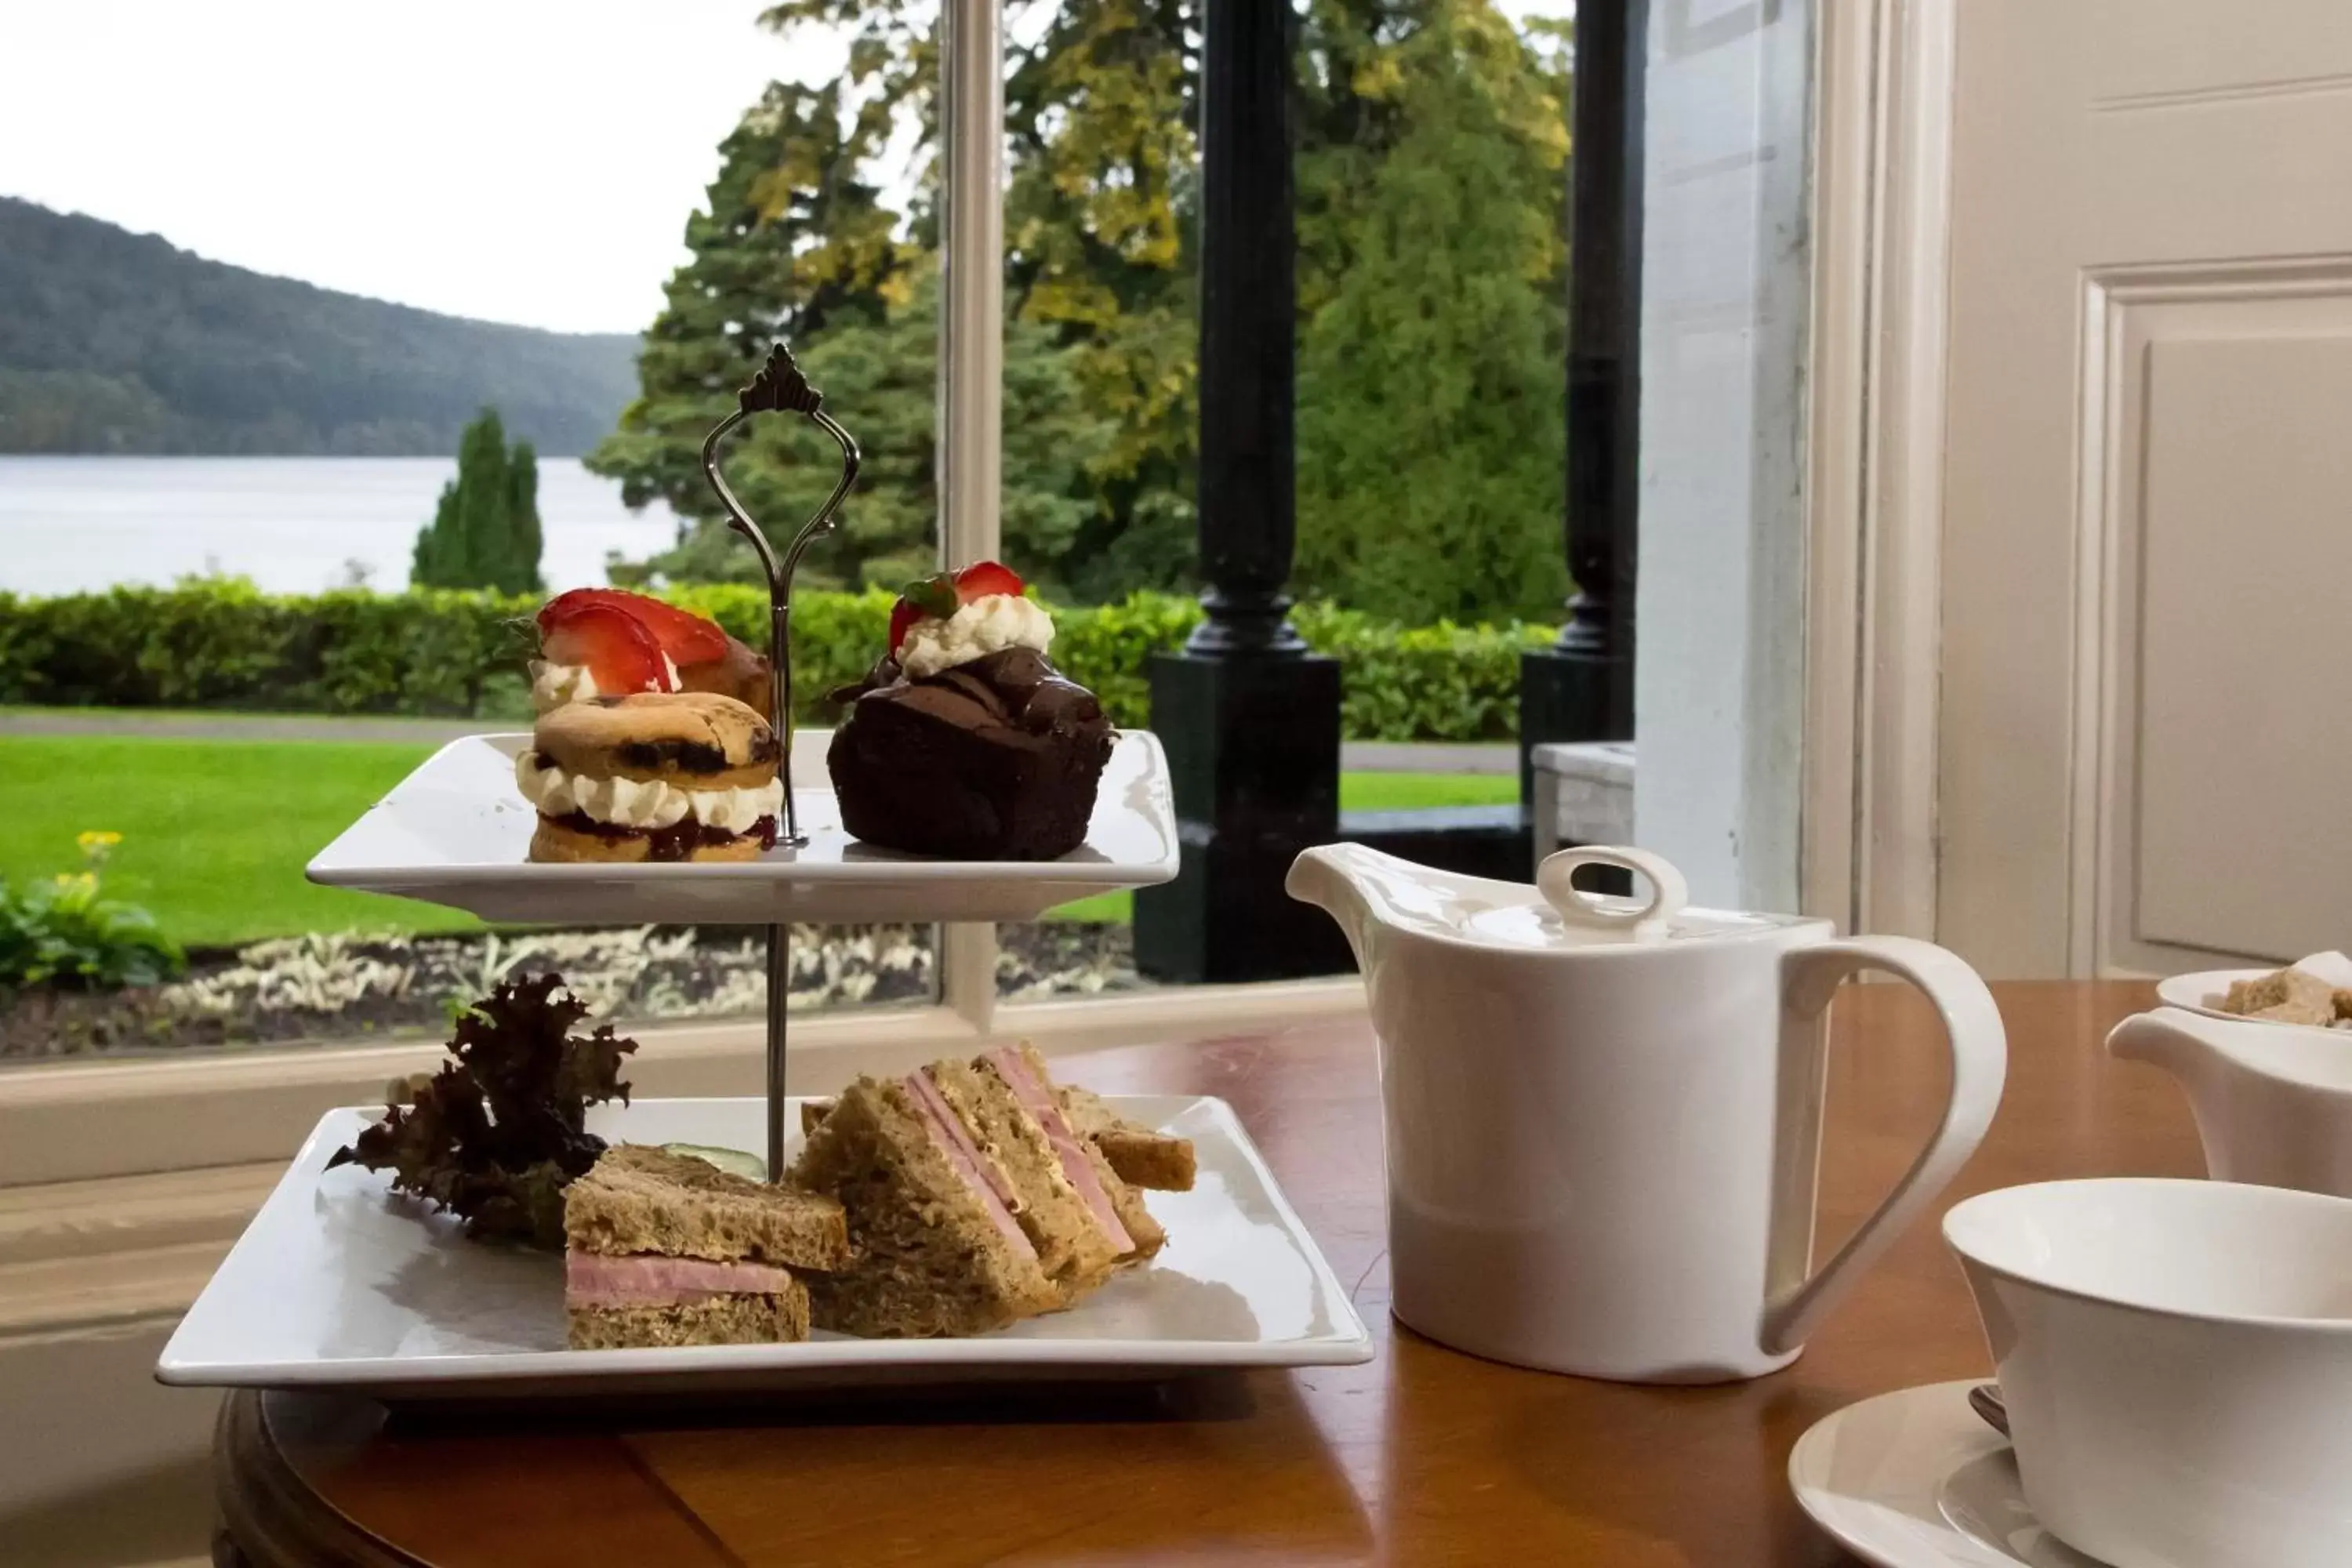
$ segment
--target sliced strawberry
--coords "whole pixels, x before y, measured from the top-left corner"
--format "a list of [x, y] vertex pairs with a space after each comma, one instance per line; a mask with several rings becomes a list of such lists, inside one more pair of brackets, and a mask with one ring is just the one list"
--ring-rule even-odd
[[1008, 568], [992, 561], [976, 563], [952, 574], [944, 573], [907, 584], [893, 608], [889, 629], [889, 650], [896, 655], [909, 627], [926, 616], [946, 619], [960, 606], [991, 595], [1021, 595], [1025, 588], [1021, 579]]
[[889, 631], [889, 651], [895, 656], [908, 631], [917, 621], [928, 617], [944, 619], [952, 616], [961, 604], [952, 574], [942, 573], [906, 584], [893, 609]]
[[888, 649], [894, 655], [898, 652], [908, 629], [924, 616], [924, 612], [902, 595], [893, 606], [888, 633]]
[[1010, 569], [993, 561], [982, 561], [969, 565], [955, 574], [954, 584], [960, 602], [968, 604], [980, 597], [993, 595], [1021, 595], [1024, 590], [1023, 580]]
[[726, 658], [729, 647], [727, 634], [712, 621], [654, 598], [611, 588], [583, 588], [570, 591], [547, 603], [538, 616], [542, 637], [584, 610], [593, 607], [614, 609], [629, 616], [649, 630], [661, 650], [677, 665], [700, 664]]
[[542, 629], [542, 653], [547, 659], [562, 665], [585, 665], [600, 693], [614, 695], [673, 689], [659, 642], [645, 624], [623, 608], [609, 605], [588, 604], [571, 608], [552, 629]]

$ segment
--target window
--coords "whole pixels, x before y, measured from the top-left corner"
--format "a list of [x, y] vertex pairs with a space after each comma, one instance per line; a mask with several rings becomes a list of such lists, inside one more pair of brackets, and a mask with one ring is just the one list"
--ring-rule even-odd
[[[1154, 713], [1188, 778], [1222, 780], [1192, 810], [1269, 844], [1237, 880], [1150, 930], [1177, 891], [1108, 896], [1033, 924], [801, 933], [800, 1084], [1003, 1032], [1061, 1041], [1229, 1027], [1354, 1009], [1360, 994], [1328, 921], [1280, 898], [1285, 847], [1346, 831], [1414, 847], [1433, 831], [1496, 875], [1524, 875], [1521, 661], [1552, 646], [1566, 579], [1568, 1], [1258, 8], [1258, 52], [1215, 60], [1200, 6], [794, 1], [769, 8], [788, 45], [756, 30], [757, 5], [635, 22], [569, 7], [503, 6], [477, 48], [372, 75], [360, 89], [446, 97], [432, 159], [394, 136], [380, 165], [358, 135], [328, 151], [280, 133], [342, 49], [331, 13], [238, 0], [270, 48], [241, 66], [204, 22], [89, 6], [38, 23], [1, 90], [0, 143], [27, 150], [0, 221], [68, 280], [121, 274], [152, 313], [205, 290], [278, 329], [142, 357], [137, 343], [189, 341], [150, 322], [37, 362], [0, 337], [0, 626], [1, 700], [194, 711], [162, 733], [147, 713], [8, 718], [0, 737], [0, 864], [15, 887], [89, 868], [108, 893], [151, 903], [186, 945], [274, 942], [268, 960], [200, 966], [185, 994], [232, 1016], [266, 992], [299, 1002], [278, 1038], [341, 1034], [336, 1052], [191, 1055], [123, 1008], [83, 1041], [142, 1055], [135, 1068], [43, 1060], [0, 1073], [0, 1182], [275, 1155], [320, 1103], [368, 1097], [438, 1050], [432, 1033], [383, 1038], [516, 959], [578, 967], [649, 1039], [638, 1077], [646, 1092], [747, 1092], [760, 1081], [758, 939], [745, 931], [473, 934], [425, 906], [333, 907], [287, 874], [335, 825], [445, 736], [527, 711], [504, 612], [372, 598], [427, 565], [415, 542], [457, 473], [445, 455], [468, 441], [478, 482], [453, 509], [519, 492], [519, 437], [533, 446], [542, 582], [659, 582], [746, 629], [760, 603], [711, 513], [691, 454], [771, 338], [786, 336], [867, 452], [866, 481], [804, 577], [801, 683], [815, 690], [868, 661], [891, 584], [940, 560], [1011, 559], [1065, 612], [1057, 654], [1132, 724], [1152, 711], [1148, 650], [1177, 647], [1202, 624], [1202, 515], [1212, 526], [1210, 653], [1289, 625], [1345, 668], [1339, 717], [1276, 700], [1253, 744], [1329, 746], [1318, 776], [1225, 765]], [[1664, 0], [1625, 54], [1670, 63], [1653, 110], [1725, 65], [1802, 121], [1806, 16]], [[191, 91], [189, 168], [124, 177], [73, 108], [110, 26], [148, 30], [124, 91], [163, 106]], [[751, 510], [787, 528], [819, 495], [824, 451], [773, 430], [729, 458]], [[1711, 423], [1644, 426], [1658, 452], [1715, 449], [1738, 355], [1657, 365], [1652, 384]], [[1202, 82], [1212, 70], [1276, 72], [1228, 103], [1289, 104], [1285, 138], [1225, 127], [1234, 164], [1202, 167]], [[224, 585], [56, 610], [57, 595], [215, 567], [315, 602], [312, 621]], [[1647, 268], [1665, 299], [1716, 229], [1705, 203], [1655, 202]], [[1286, 395], [1244, 407], [1245, 376], [1200, 361], [1204, 312], [1229, 353], [1290, 341]], [[1213, 188], [1227, 224], [1279, 220], [1286, 269], [1231, 226], [1223, 306], [1202, 293], [1203, 213]], [[236, 244], [201, 174], [252, 166], [268, 243]], [[55, 1051], [60, 1019], [105, 1009], [59, 993], [0, 1033]], [[432, 317], [281, 286], [198, 259], [200, 256], [432, 309]], [[102, 821], [47, 781], [136, 768]], [[1803, 266], [1744, 273], [1782, 328]], [[637, 302], [621, 320], [578, 302], [627, 267]], [[1793, 154], [1767, 184], [1774, 212], [1803, 207], [1809, 178]], [[1724, 176], [1664, 128], [1651, 147], [1701, 185]], [[311, 119], [411, 124], [397, 104], [338, 101]], [[1696, 836], [1720, 803], [1661, 796], [1662, 808]], [[286, 370], [337, 336], [367, 346], [352, 362]], [[397, 911], [413, 928], [395, 944], [343, 935]], [[564, 102], [535, 120], [513, 62]], [[1296, 471], [1290, 491], [1250, 471], [1269, 452]], [[369, 403], [365, 365], [407, 401]], [[463, 434], [487, 401], [503, 427]], [[534, 128], [569, 126], [556, 157]], [[324, 214], [282, 198], [299, 181]]]

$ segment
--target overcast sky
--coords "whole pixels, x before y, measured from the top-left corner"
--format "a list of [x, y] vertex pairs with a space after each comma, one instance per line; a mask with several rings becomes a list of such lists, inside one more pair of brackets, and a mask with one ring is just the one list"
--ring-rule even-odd
[[[754, 26], [761, 0], [0, 0], [0, 192], [148, 231], [211, 258], [439, 311], [569, 331], [641, 331], [659, 307], [661, 285], [682, 257], [681, 230], [715, 169], [715, 146], [769, 79], [822, 80], [844, 67], [842, 42], [822, 37], [791, 47]], [[1504, 0], [1507, 11], [1567, 11], [1566, 0]]]

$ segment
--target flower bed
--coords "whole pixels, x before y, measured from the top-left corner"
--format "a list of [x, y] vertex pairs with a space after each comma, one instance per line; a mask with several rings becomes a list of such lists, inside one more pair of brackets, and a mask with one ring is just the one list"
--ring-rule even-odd
[[[742, 927], [647, 928], [413, 937], [353, 933], [299, 936], [196, 958], [180, 981], [110, 993], [31, 988], [0, 1003], [0, 1059], [168, 1051], [195, 1047], [442, 1035], [453, 1012], [515, 973], [559, 971], [597, 1016], [627, 1024], [760, 1015], [765, 996], [763, 939]], [[793, 1010], [922, 1003], [934, 995], [936, 967], [930, 926], [794, 927]], [[1024, 998], [1129, 988], [1137, 984], [1125, 925], [1045, 924], [1003, 927], [999, 994]]]

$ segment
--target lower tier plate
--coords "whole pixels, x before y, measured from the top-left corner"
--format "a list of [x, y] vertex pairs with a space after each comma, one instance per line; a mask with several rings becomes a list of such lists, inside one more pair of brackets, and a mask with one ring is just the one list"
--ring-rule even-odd
[[[1106, 1097], [1122, 1116], [1192, 1140], [1199, 1171], [1192, 1191], [1144, 1195], [1170, 1238], [1156, 1259], [1121, 1275], [1070, 1309], [969, 1339], [866, 1340], [821, 1333], [802, 1343], [579, 1352], [566, 1349], [562, 1257], [466, 1240], [457, 1223], [390, 1193], [387, 1175], [325, 1163], [379, 1113], [352, 1107], [328, 1112], [177, 1329], [157, 1364], [158, 1379], [170, 1384], [347, 1388], [408, 1399], [606, 1397], [1015, 1378], [1045, 1381], [1160, 1375], [1191, 1369], [1357, 1363], [1371, 1358], [1371, 1340], [1338, 1279], [1224, 1100], [1203, 1096]], [[590, 1127], [610, 1140], [757, 1149], [764, 1140], [764, 1099], [646, 1100], [593, 1111]]]
[[310, 861], [306, 874], [315, 883], [401, 896], [466, 910], [488, 921], [520, 923], [772, 923], [793, 921], [1019, 921], [1090, 894], [1166, 882], [1178, 871], [1178, 840], [1166, 760], [1156, 736], [1124, 731], [1114, 744], [1083, 845], [1058, 859], [1040, 862], [944, 860], [873, 847], [849, 837], [822, 766], [807, 767], [814, 748], [796, 747], [793, 795], [808, 844], [740, 863], [539, 864], [526, 858], [538, 816], [514, 784], [515, 758], [531, 741], [528, 734], [488, 734], [454, 741], [426, 761]]

